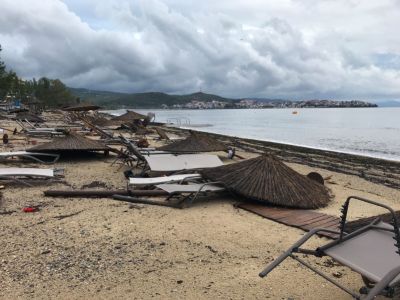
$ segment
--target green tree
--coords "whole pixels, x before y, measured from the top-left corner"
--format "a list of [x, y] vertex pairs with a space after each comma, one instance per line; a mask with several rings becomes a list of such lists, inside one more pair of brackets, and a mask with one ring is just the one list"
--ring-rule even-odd
[[53, 80], [43, 77], [38, 80], [36, 85], [34, 88], [35, 92], [34, 93], [37, 98], [47, 107], [51, 108], [67, 106], [74, 103], [74, 97], [63, 83], [58, 79]]
[[[45, 107], [52, 108], [61, 107], [73, 104], [75, 100], [75, 98], [64, 84], [58, 79], [53, 80], [45, 77], [39, 79], [37, 82], [35, 78], [31, 80], [21, 80], [13, 70], [7, 71], [5, 63], [0, 59], [0, 100], [10, 93], [23, 100], [30, 96], [36, 96], [37, 99], [43, 103]], [[2, 50], [0, 45], [0, 52]]]
[[[5, 63], [1, 60], [1, 55], [0, 58], [0, 101], [7, 93], [7, 81], [8, 81], [6, 69]], [[2, 50], [1, 45], [0, 46], [0, 55]]]

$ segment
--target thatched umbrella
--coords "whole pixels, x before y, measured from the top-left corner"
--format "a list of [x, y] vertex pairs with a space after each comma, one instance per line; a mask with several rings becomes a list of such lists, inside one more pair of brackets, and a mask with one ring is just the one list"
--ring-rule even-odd
[[213, 168], [205, 169], [200, 173], [207, 179], [223, 183], [228, 189], [237, 194], [258, 201], [281, 206], [308, 209], [313, 209], [322, 207], [327, 205], [330, 200], [328, 190], [322, 185], [293, 170], [276, 158], [270, 155], [263, 155], [258, 157], [240, 162]]
[[79, 112], [86, 111], [97, 110], [101, 108], [101, 107], [96, 105], [85, 103], [81, 103], [71, 106], [69, 106], [63, 109], [65, 111], [72, 111]]
[[76, 133], [69, 132], [63, 137], [54, 138], [52, 141], [33, 147], [26, 151], [33, 152], [68, 152], [99, 151], [103, 151], [107, 152], [111, 149], [99, 141], [92, 140], [85, 137]]
[[191, 132], [190, 136], [183, 140], [178, 141], [158, 148], [159, 150], [168, 151], [176, 153], [183, 152], [206, 152], [223, 151], [227, 151], [228, 147], [224, 144], [205, 134], [201, 133]]
[[128, 122], [132, 122], [136, 120], [143, 120], [147, 118], [147, 116], [143, 115], [133, 111], [127, 111], [126, 113], [120, 116], [116, 117], [115, 117], [111, 120], [115, 121]]

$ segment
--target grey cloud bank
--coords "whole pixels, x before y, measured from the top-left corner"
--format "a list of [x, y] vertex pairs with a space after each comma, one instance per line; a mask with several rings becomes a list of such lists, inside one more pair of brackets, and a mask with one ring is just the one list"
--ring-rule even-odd
[[300, 1], [296, 0], [266, 1], [183, 1], [132, 0], [128, 1], [65, 1], [49, 0], [37, 1], [1, 0], [2, 12], [0, 16], [0, 43], [3, 47], [2, 59], [21, 76], [27, 78], [45, 76], [62, 79], [68, 86], [105, 90], [129, 92], [160, 91], [172, 93], [186, 93], [199, 90], [231, 97], [240, 97], [244, 96], [299, 99], [310, 98], [364, 99], [371, 100], [400, 98], [400, 38], [396, 31], [400, 26], [400, 6], [398, 1]]

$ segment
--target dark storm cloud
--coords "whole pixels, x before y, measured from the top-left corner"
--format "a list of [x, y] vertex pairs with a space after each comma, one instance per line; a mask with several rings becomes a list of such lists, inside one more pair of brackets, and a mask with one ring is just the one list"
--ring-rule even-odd
[[306, 1], [247, 1], [231, 0], [193, 2], [189, 6], [187, 1], [158, 1], [154, 0], [106, 1], [49, 0], [39, 1], [3, 0], [0, 18], [0, 42], [4, 49], [2, 57], [10, 67], [26, 78], [45, 76], [61, 79], [70, 86], [130, 92], [159, 91], [182, 93], [200, 90], [235, 97], [247, 96], [305, 98], [316, 97], [333, 98], [391, 98], [400, 97], [400, 65], [388, 66], [400, 53], [398, 38], [393, 27], [400, 20], [395, 1], [368, 2], [363, 4], [355, 1], [321, 1], [312, 6]]

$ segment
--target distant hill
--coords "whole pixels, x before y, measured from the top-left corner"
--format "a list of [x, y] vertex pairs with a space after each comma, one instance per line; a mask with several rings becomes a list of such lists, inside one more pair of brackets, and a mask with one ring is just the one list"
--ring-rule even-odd
[[184, 95], [171, 95], [159, 92], [135, 93], [120, 93], [104, 91], [98, 91], [79, 88], [69, 88], [73, 95], [80, 98], [82, 102], [89, 102], [108, 108], [118, 108], [122, 107], [139, 108], [159, 108], [163, 104], [170, 106], [176, 104], [184, 104], [193, 101], [202, 101], [206, 102], [214, 100], [223, 102], [232, 103], [239, 100], [225, 98], [220, 96], [200, 92]]
[[[355, 100], [349, 101], [327, 100], [305, 100], [299, 101], [278, 99], [258, 98], [248, 98], [236, 99], [226, 98], [216, 95], [199, 92], [185, 95], [174, 95], [158, 92], [136, 93], [123, 93], [104, 91], [100, 91], [78, 88], [69, 88], [74, 97], [79, 97], [82, 102], [89, 102], [109, 109], [120, 108], [146, 108], [150, 109], [166, 107], [171, 108], [208, 109], [209, 108], [274, 108], [327, 107], [373, 107], [377, 105], [363, 101]], [[395, 105], [400, 106], [400, 102], [392, 101], [391, 106]]]

